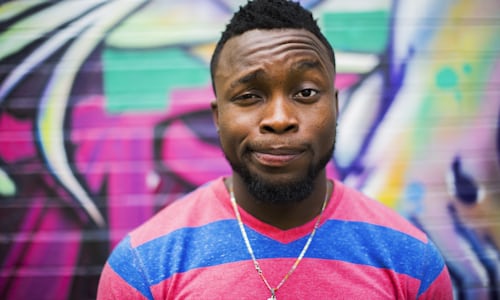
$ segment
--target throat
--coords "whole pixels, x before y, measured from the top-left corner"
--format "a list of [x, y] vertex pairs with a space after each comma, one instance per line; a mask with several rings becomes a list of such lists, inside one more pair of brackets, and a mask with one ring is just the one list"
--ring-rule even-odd
[[303, 203], [283, 204], [269, 204], [254, 202], [248, 205], [240, 204], [240, 207], [256, 218], [265, 223], [282, 230], [286, 230], [301, 226], [313, 220], [319, 213], [321, 209], [321, 203], [314, 205], [318, 209], [312, 210], [304, 209]]

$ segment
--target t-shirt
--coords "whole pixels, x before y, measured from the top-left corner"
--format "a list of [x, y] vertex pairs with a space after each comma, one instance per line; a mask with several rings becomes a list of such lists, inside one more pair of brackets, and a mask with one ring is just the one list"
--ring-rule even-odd
[[[163, 209], [123, 239], [112, 252], [101, 275], [98, 292], [98, 299], [266, 299], [272, 295], [256, 271], [237, 223], [228, 192], [221, 177], [199, 188]], [[442, 257], [437, 249], [427, 236], [402, 217], [380, 203], [344, 185], [338, 181], [334, 181], [334, 189], [312, 242], [297, 268], [277, 292], [278, 299], [453, 299], [450, 278]], [[251, 246], [267, 280], [272, 287], [276, 287], [295, 262], [314, 227], [315, 219], [301, 226], [286, 230], [279, 229], [261, 221], [240, 208], [240, 212]]]

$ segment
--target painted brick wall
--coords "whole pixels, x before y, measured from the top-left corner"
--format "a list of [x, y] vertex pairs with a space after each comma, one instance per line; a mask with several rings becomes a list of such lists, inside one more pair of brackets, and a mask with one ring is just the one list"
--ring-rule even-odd
[[[212, 95], [208, 64], [215, 43], [226, 22], [241, 1], [218, 0], [166, 1], [129, 0], [125, 1], [1, 1], [0, 8], [0, 299], [94, 299], [100, 270], [113, 246], [130, 230], [151, 216], [156, 211], [197, 186], [230, 171], [220, 151], [209, 108]], [[452, 275], [456, 299], [499, 299], [500, 293], [500, 6], [497, 0], [396, 1], [309, 0], [301, 2], [313, 10], [324, 32], [336, 50], [341, 107], [336, 152], [328, 168], [331, 175], [375, 198], [398, 211], [428, 233], [441, 250]]]

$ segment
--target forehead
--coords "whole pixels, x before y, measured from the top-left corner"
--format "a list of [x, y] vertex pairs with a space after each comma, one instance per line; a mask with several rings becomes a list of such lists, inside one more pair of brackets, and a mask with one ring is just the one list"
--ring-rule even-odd
[[280, 62], [285, 63], [303, 59], [307, 59], [318, 61], [324, 68], [333, 72], [334, 68], [326, 48], [315, 35], [306, 30], [300, 29], [278, 29], [266, 30], [254, 29], [229, 39], [223, 48], [220, 54], [219, 63], [215, 75], [223, 75], [229, 72], [235, 72], [258, 65], [264, 65], [267, 63], [275, 64]]

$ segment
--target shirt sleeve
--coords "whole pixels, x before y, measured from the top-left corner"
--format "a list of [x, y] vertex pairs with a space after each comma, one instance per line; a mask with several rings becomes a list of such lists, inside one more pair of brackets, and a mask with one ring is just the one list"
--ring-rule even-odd
[[435, 245], [429, 239], [426, 254], [422, 257], [424, 258], [422, 272], [423, 270], [420, 289], [418, 295], [418, 300], [437, 299], [448, 300], [453, 300], [453, 292], [450, 275], [441, 254]]
[[131, 246], [129, 236], [117, 245], [111, 254], [106, 263], [101, 274], [98, 287], [97, 296], [97, 300], [120, 299], [153, 299], [149, 286], [147, 278], [144, 273], [141, 261]]

